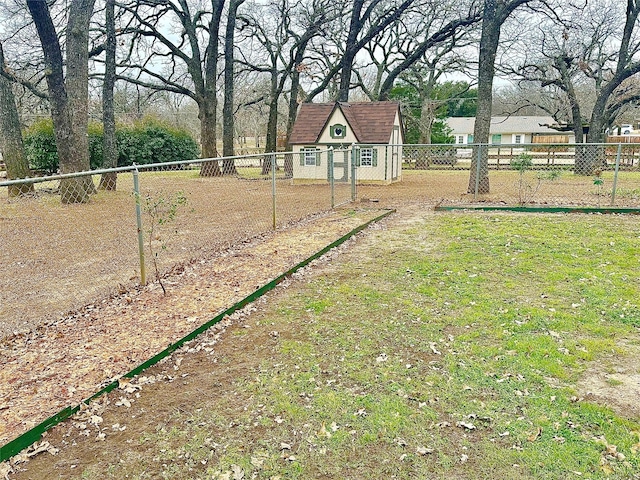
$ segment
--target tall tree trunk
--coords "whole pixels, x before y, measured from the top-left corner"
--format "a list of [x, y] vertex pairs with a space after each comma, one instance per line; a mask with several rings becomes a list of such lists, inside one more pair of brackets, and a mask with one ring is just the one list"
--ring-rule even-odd
[[[202, 158], [218, 158], [217, 141], [217, 110], [218, 102], [216, 89], [218, 70], [217, 66], [219, 46], [218, 40], [221, 18], [225, 0], [212, 0], [212, 18], [209, 24], [209, 39], [205, 56], [204, 75], [204, 91], [203, 98], [199, 105], [199, 117], [201, 125]], [[221, 172], [218, 161], [203, 162], [200, 174], [204, 176], [221, 176]]]
[[[225, 49], [224, 58], [225, 62], [224, 81], [223, 127], [223, 157], [230, 157], [234, 156], [234, 139], [235, 135], [234, 124], [234, 114], [233, 110], [234, 104], [234, 41], [237, 9], [246, 0], [231, 0], [229, 8], [225, 36]], [[235, 174], [236, 170], [233, 160], [223, 160], [223, 174]]]
[[[211, 99], [206, 96], [199, 105], [199, 115], [201, 130], [202, 154], [202, 158], [207, 159], [218, 157], [217, 145], [216, 122], [216, 106], [212, 104]], [[222, 175], [218, 160], [211, 160], [203, 162], [200, 173], [201, 176], [209, 177]]]
[[358, 36], [363, 27], [363, 22], [361, 16], [361, 12], [364, 4], [364, 0], [353, 0], [353, 6], [350, 20], [350, 24], [345, 47], [345, 51], [340, 62], [340, 77], [337, 97], [337, 101], [343, 102], [347, 102], [349, 97], [349, 92], [351, 84], [351, 76], [355, 57], [359, 50], [357, 43]]
[[[484, 7], [480, 45], [478, 72], [478, 85], [477, 89], [478, 95], [476, 116], [474, 130], [474, 143], [488, 145], [492, 112], [492, 93], [495, 70], [495, 61], [500, 35], [500, 31], [502, 20], [497, 16], [496, 0], [485, 0]], [[476, 146], [473, 151], [468, 188], [468, 193], [475, 193], [476, 175], [479, 170], [478, 183], [478, 193], [487, 194], [490, 190], [488, 172], [488, 151], [486, 147]], [[478, 171], [477, 161], [481, 163]]]
[[[274, 67], [271, 72], [269, 112], [266, 136], [265, 145], [265, 153], [269, 153], [276, 152], [277, 148], [277, 138], [278, 102], [279, 94], [277, 82], [278, 78], [277, 77], [278, 74]], [[271, 161], [269, 160], [270, 156], [265, 156], [262, 167], [262, 174], [265, 175], [271, 171]]]
[[[106, 41], [105, 39], [105, 71], [102, 94], [103, 112], [103, 168], [113, 168], [117, 167], [118, 155], [115, 127], [114, 100], [114, 89], [116, 78], [116, 46], [115, 19], [114, 15], [115, 7], [115, 0], [106, 0], [105, 13]], [[99, 189], [110, 191], [115, 191], [117, 184], [117, 172], [110, 172], [102, 175], [99, 186]]]
[[[419, 144], [431, 144], [431, 133], [435, 115], [435, 104], [431, 99], [432, 89], [424, 89], [426, 90], [421, 92], [421, 111], [420, 118], [418, 122], [419, 132]], [[429, 166], [429, 160], [428, 155], [424, 155], [417, 158], [415, 166], [416, 169], [427, 169]]]
[[[12, 88], [12, 82], [0, 75], [0, 146], [7, 171], [7, 177], [9, 180], [26, 178], [32, 176], [25, 153], [22, 138], [19, 117]], [[20, 196], [27, 193], [33, 192], [34, 188], [32, 182], [27, 184], [13, 185], [8, 188], [8, 196], [13, 197]], [[2, 50], [2, 46], [0, 43], [0, 59], [4, 65], [4, 54]]]
[[[46, 70], [46, 76], [61, 174], [90, 170], [87, 129], [88, 125], [88, 35], [89, 21], [93, 10], [94, 0], [71, 0], [67, 28], [66, 57], [66, 82], [63, 71], [63, 59], [59, 40], [52, 21], [47, 3], [41, 0], [27, 0], [27, 5], [34, 21], [43, 50]], [[87, 202], [91, 193], [96, 192], [90, 176], [61, 180], [60, 189], [62, 203], [80, 203]]]

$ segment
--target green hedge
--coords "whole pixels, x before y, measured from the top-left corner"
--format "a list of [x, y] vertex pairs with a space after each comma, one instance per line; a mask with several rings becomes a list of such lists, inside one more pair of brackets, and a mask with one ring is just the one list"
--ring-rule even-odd
[[[128, 166], [134, 163], [139, 165], [166, 162], [191, 160], [199, 157], [199, 149], [195, 140], [184, 130], [173, 127], [154, 119], [145, 119], [130, 126], [121, 126], [117, 128], [116, 133], [119, 154], [118, 159], [118, 166]], [[58, 158], [53, 129], [53, 125], [50, 119], [37, 121], [27, 129], [24, 134], [25, 151], [31, 168], [49, 173], [55, 173], [58, 169]], [[102, 149], [103, 131], [101, 124], [91, 123], [88, 130], [89, 142], [90, 164], [91, 169], [101, 168], [103, 164], [103, 153]]]

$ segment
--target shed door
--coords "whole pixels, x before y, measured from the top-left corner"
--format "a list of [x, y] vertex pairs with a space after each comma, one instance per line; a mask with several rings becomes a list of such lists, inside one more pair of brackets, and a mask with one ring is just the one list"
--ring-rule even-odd
[[[349, 179], [349, 165], [350, 157], [351, 153], [347, 146], [343, 145], [334, 145], [334, 166], [333, 173], [335, 182], [347, 182]], [[330, 180], [330, 176], [328, 173], [328, 180]], [[346, 150], [340, 150], [344, 148]]]

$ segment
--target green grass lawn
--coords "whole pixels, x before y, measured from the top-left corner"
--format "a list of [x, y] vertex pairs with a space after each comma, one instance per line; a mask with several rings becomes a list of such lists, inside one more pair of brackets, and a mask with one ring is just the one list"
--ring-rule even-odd
[[[235, 379], [214, 402], [202, 402], [173, 413], [170, 421], [138, 437], [134, 448], [148, 453], [124, 455], [106, 468], [85, 470], [85, 478], [128, 478], [391, 479], [499, 479], [640, 478], [640, 426], [637, 412], [616, 410], [580, 391], [577, 384], [595, 366], [607, 370], [623, 364], [640, 374], [639, 345], [640, 226], [634, 217], [557, 215], [426, 214], [373, 231], [307, 281], [295, 283], [247, 321], [251, 329], [236, 329], [224, 342], [239, 342], [247, 332], [262, 328], [279, 333], [265, 336], [269, 354], [256, 353], [250, 372]], [[622, 388], [622, 383], [612, 378], [611, 387]]]

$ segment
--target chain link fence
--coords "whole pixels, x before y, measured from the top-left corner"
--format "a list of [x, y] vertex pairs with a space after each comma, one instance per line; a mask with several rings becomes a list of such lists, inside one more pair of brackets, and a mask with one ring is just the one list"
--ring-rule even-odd
[[[446, 205], [484, 203], [499, 205], [579, 206], [600, 207], [640, 207], [640, 146], [636, 144], [516, 144], [508, 145], [402, 145], [402, 170], [400, 186], [392, 185], [388, 192], [395, 192], [395, 199], [399, 201], [414, 199]], [[370, 178], [375, 168], [358, 166], [358, 197], [385, 197], [384, 190], [372, 181], [363, 180], [363, 171], [368, 169]], [[392, 146], [379, 146], [378, 157], [390, 158]], [[388, 180], [381, 169], [376, 178], [379, 183]]]
[[128, 167], [63, 176], [0, 182], [0, 264], [4, 270], [0, 280], [0, 335], [27, 329], [91, 302], [128, 289], [147, 280], [192, 261], [198, 261], [255, 236], [352, 201], [374, 202], [374, 206], [398, 207], [406, 202], [453, 205], [477, 204], [640, 207], [640, 146], [634, 144], [582, 145], [356, 145], [351, 148], [315, 150], [310, 152], [287, 152]]
[[[34, 327], [46, 320], [54, 320], [66, 312], [145, 282], [171, 270], [178, 271], [185, 262], [198, 261], [231, 246], [351, 200], [350, 189], [341, 184], [333, 190], [328, 182], [306, 185], [292, 185], [292, 153], [277, 153], [121, 168], [0, 183], [0, 262], [4, 271], [0, 279], [0, 336]], [[329, 150], [320, 153], [328, 159]]]

